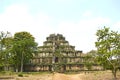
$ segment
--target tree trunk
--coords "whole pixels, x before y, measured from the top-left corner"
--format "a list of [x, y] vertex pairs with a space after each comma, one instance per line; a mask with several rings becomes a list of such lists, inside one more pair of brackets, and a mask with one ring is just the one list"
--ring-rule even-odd
[[21, 62], [21, 70], [19, 71], [23, 72], [23, 53], [22, 51]]
[[19, 72], [18, 71], [19, 67], [18, 69], [18, 64], [16, 64], [15, 67], [15, 72]]
[[16, 68], [15, 71], [18, 72], [18, 68]]
[[114, 79], [115, 80], [117, 80], [117, 75], [116, 77], [117, 69], [113, 69], [112, 71]]
[[4, 71], [9, 71], [9, 66], [7, 66], [7, 63], [4, 67]]

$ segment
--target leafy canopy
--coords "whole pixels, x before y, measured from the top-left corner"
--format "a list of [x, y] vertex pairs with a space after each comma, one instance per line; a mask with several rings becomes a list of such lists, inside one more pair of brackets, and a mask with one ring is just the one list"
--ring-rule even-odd
[[98, 30], [96, 34], [97, 38], [97, 42], [95, 43], [97, 48], [98, 52], [97, 58], [100, 64], [102, 64], [105, 69], [109, 69], [108, 68], [112, 70], [114, 77], [116, 77], [116, 72], [118, 68], [119, 66], [120, 68], [120, 56], [119, 58], [120, 54], [120, 34], [117, 32], [113, 31], [108, 28], [104, 27], [103, 29]]
[[13, 58], [17, 68], [19, 66], [20, 64], [22, 68], [23, 66], [23, 64], [27, 63], [32, 57], [33, 55], [31, 54], [35, 51], [37, 44], [34, 39], [34, 37], [28, 32], [26, 32], [22, 31], [24, 32], [19, 32], [15, 33], [14, 38], [14, 42], [12, 52], [13, 50], [14, 56]]

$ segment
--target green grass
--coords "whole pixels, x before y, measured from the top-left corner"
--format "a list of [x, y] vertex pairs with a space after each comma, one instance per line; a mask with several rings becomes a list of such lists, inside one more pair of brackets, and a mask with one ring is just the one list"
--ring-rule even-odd
[[1, 71], [0, 74], [0, 76], [7, 75], [14, 75], [15, 73], [11, 71]]

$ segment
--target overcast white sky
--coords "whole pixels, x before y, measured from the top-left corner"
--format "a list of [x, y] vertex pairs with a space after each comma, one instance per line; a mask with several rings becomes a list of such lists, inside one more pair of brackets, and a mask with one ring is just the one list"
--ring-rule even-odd
[[110, 29], [117, 31], [120, 31], [120, 4], [119, 6], [120, 1], [118, 0], [0, 0], [0, 31], [8, 31], [12, 33], [13, 36], [15, 32], [26, 31], [30, 32], [36, 39], [36, 43], [37, 41], [41, 47], [43, 43], [49, 35], [49, 34], [56, 33], [63, 34], [64, 37], [66, 37], [66, 40], [69, 41], [70, 45], [72, 45], [76, 47], [76, 50], [83, 50], [83, 52], [87, 52], [95, 48], [94, 42], [96, 41], [96, 37], [95, 34], [97, 30], [105, 26], [110, 27]]

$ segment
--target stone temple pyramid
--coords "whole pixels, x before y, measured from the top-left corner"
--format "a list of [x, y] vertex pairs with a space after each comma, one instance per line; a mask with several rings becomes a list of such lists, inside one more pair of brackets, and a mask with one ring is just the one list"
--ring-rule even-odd
[[77, 51], [75, 50], [75, 46], [70, 45], [69, 43], [62, 34], [51, 34], [45, 39], [47, 40], [43, 42], [43, 46], [39, 46], [38, 48], [38, 52], [33, 55], [33, 57], [28, 65], [26, 65], [25, 70], [26, 71], [55, 71], [59, 72], [72, 71], [76, 71], [83, 70], [84, 68], [84, 63], [83, 65], [84, 59], [85, 54], [82, 53], [82, 51]]

